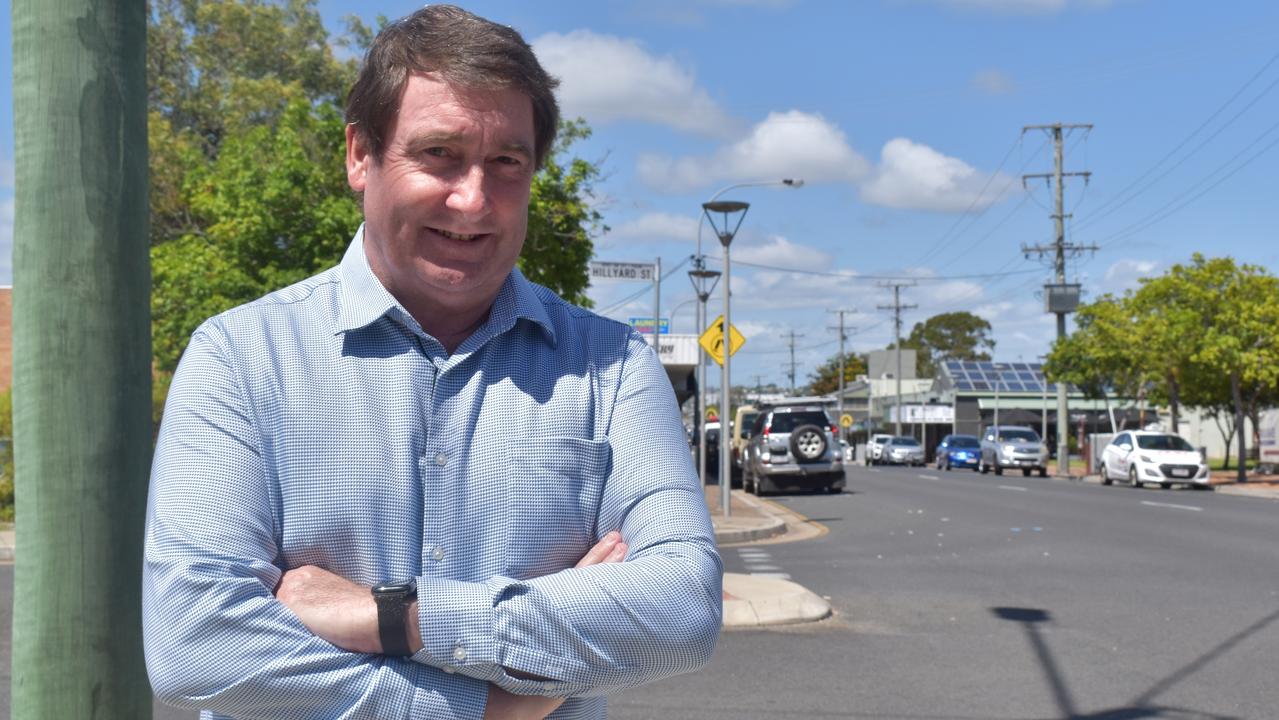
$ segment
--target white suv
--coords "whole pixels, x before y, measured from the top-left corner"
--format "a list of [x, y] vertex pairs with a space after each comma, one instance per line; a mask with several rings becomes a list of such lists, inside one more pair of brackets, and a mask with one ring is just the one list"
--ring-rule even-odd
[[1209, 468], [1192, 445], [1178, 435], [1155, 431], [1126, 431], [1118, 434], [1103, 451], [1098, 470], [1103, 484], [1110, 484], [1117, 479], [1125, 479], [1132, 487], [1140, 487], [1146, 482], [1155, 482], [1167, 490], [1174, 484], [1184, 484], [1188, 486], [1207, 486], [1210, 478]]

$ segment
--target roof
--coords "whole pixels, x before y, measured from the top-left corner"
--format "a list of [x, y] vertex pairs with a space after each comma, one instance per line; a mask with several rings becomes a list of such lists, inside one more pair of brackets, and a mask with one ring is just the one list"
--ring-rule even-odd
[[988, 393], [997, 391], [1003, 393], [1039, 393], [1056, 391], [1056, 384], [1047, 382], [1043, 374], [1041, 363], [975, 361], [946, 361], [941, 370], [947, 384], [957, 392], [969, 392]]

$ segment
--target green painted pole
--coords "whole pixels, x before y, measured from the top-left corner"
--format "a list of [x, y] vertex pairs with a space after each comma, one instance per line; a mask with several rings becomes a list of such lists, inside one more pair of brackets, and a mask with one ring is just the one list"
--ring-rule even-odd
[[147, 10], [144, 0], [12, 0], [15, 135], [14, 326], [14, 432], [17, 519], [12, 654], [12, 717], [16, 720], [84, 719], [131, 720], [151, 717], [152, 696], [143, 664], [140, 612], [141, 548], [151, 442], [147, 143], [145, 51]]

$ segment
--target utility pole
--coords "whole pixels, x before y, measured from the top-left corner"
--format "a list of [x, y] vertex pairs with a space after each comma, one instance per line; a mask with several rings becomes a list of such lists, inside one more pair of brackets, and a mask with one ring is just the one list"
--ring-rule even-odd
[[904, 287], [912, 287], [915, 283], [881, 283], [879, 287], [892, 288], [894, 296], [894, 305], [879, 305], [878, 310], [894, 310], [895, 343], [896, 353], [896, 367], [895, 380], [896, 384], [895, 417], [895, 435], [901, 435], [901, 418], [902, 414], [901, 401], [901, 376], [902, 372], [901, 349], [901, 333], [902, 325], [901, 314], [903, 310], [918, 308], [918, 304], [902, 305], [900, 298], [900, 290]]
[[[839, 324], [837, 328], [827, 328], [839, 331], [839, 367], [837, 404], [839, 416], [843, 417], [844, 411], [845, 373], [845, 343], [847, 339], [845, 321], [845, 315], [855, 313], [856, 309], [827, 310], [839, 316]], [[856, 328], [847, 328], [854, 330]]]
[[153, 697], [144, 666], [141, 632], [141, 579], [144, 518], [151, 453], [151, 369], [146, 50], [147, 4], [138, 0], [13, 0], [12, 12], [15, 161], [13, 404], [17, 512], [13, 607], [11, 717], [17, 720], [64, 718], [135, 720], [151, 717]]
[[[1065, 242], [1064, 221], [1068, 216], [1064, 209], [1064, 182], [1066, 177], [1083, 177], [1086, 184], [1092, 174], [1088, 171], [1065, 172], [1063, 152], [1064, 131], [1078, 129], [1092, 131], [1092, 124], [1069, 124], [1056, 123], [1048, 125], [1030, 125], [1023, 128], [1023, 133], [1032, 130], [1042, 130], [1050, 134], [1054, 143], [1054, 169], [1052, 173], [1023, 175], [1023, 187], [1028, 179], [1042, 179], [1055, 183], [1055, 211], [1054, 215], [1055, 239], [1051, 245], [1023, 245], [1022, 249], [1027, 258], [1033, 253], [1041, 257], [1050, 254], [1054, 257], [1055, 283], [1044, 286], [1046, 310], [1056, 315], [1058, 342], [1066, 337], [1066, 316], [1077, 308], [1079, 300], [1079, 285], [1066, 283], [1066, 259], [1077, 255], [1086, 250], [1093, 251], [1099, 249], [1094, 245], [1086, 246]], [[1058, 475], [1069, 476], [1068, 435], [1068, 416], [1066, 384], [1058, 382], [1057, 387], [1057, 445]]]
[[755, 380], [756, 392], [756, 403], [760, 402], [762, 395], [762, 375], [757, 375], [753, 376]]
[[795, 359], [795, 339], [805, 337], [801, 334], [796, 334], [792, 329], [788, 335], [782, 337], [789, 338], [790, 361], [789, 363], [790, 369], [788, 374], [790, 382], [790, 395], [793, 397], [796, 393], [796, 388], [795, 384], [797, 363]]

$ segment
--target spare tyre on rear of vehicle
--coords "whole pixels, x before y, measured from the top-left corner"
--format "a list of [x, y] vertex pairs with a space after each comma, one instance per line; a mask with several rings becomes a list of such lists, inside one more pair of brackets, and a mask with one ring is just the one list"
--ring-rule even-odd
[[809, 463], [819, 461], [824, 455], [827, 448], [826, 430], [816, 425], [806, 424], [794, 429], [790, 436], [790, 450], [793, 457], [800, 463]]

